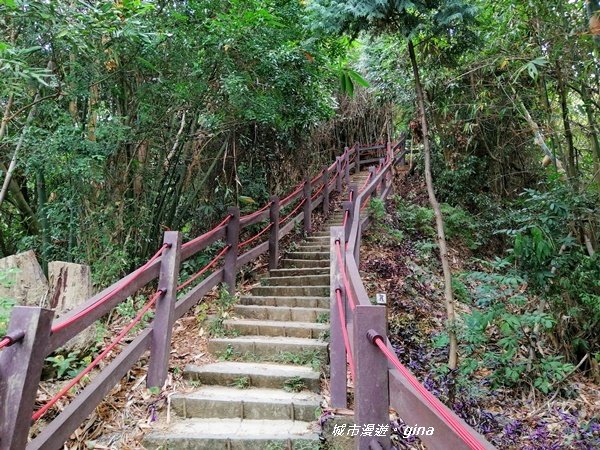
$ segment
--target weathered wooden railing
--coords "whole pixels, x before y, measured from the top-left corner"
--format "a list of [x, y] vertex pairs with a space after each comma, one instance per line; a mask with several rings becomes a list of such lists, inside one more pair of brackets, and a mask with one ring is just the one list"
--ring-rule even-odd
[[[331, 193], [342, 191], [342, 181], [348, 183], [351, 169], [358, 171], [368, 151], [356, 145], [345, 150], [332, 165], [323, 168], [317, 176], [304, 182], [284, 198], [272, 197], [267, 205], [254, 213], [240, 217], [239, 208], [230, 208], [224, 221], [208, 232], [182, 245], [180, 232], [165, 232], [163, 245], [157, 254], [143, 266], [92, 297], [79, 307], [59, 319], [54, 319], [54, 312], [45, 308], [29, 307], [14, 307], [6, 336], [0, 340], [0, 450], [60, 449], [68, 438], [149, 348], [150, 352], [147, 380], [148, 387], [163, 387], [167, 374], [173, 324], [201, 300], [213, 288], [223, 282], [227, 284], [230, 291], [234, 291], [238, 269], [269, 251], [269, 268], [277, 268], [279, 256], [279, 241], [294, 228], [295, 224], [303, 221], [305, 231], [310, 233], [312, 211], [323, 203], [323, 209], [328, 211]], [[49, 410], [58, 396], [34, 413], [35, 401], [45, 358], [102, 317], [139, 290], [152, 284], [158, 279], [157, 290], [140, 313], [82, 373], [88, 373], [118, 345], [135, 324], [141, 321], [144, 312], [155, 306], [155, 319], [147, 326], [110, 361], [75, 397], [35, 438], [27, 443], [31, 424]], [[217, 241], [223, 241], [225, 245], [219, 254], [208, 264], [187, 280], [179, 283], [181, 262], [190, 259]], [[241, 243], [239, 238], [247, 227], [269, 220], [268, 225], [260, 232]], [[74, 379], [58, 395], [64, 395], [81, 380], [82, 374]], [[251, 244], [260, 240], [264, 241], [246, 249]], [[193, 285], [201, 276], [206, 278]], [[215, 268], [221, 259], [221, 268]]]
[[[355, 185], [350, 186], [349, 200], [343, 203], [345, 213], [343, 226], [330, 228], [331, 260], [330, 323], [330, 378], [331, 407], [338, 408], [347, 408], [347, 390], [348, 364], [354, 387], [354, 421], [361, 431], [366, 425], [388, 424], [390, 405], [408, 425], [417, 424], [426, 428], [433, 427], [433, 434], [418, 435], [428, 449], [452, 450], [475, 449], [493, 449], [494, 447], [425, 389], [398, 360], [387, 337], [387, 317], [386, 306], [371, 303], [359, 273], [360, 244], [362, 232], [369, 226], [371, 219], [368, 215], [360, 216], [370, 197], [376, 197], [385, 200], [391, 189], [391, 176], [394, 165], [403, 161], [407, 151], [402, 140], [397, 147], [391, 148], [389, 144], [373, 146], [368, 150], [376, 150], [381, 159], [359, 160], [359, 164], [378, 163], [377, 168], [369, 167], [370, 177], [362, 187]], [[386, 436], [376, 436], [372, 433], [357, 433], [355, 439], [356, 449], [390, 449], [389, 431]]]

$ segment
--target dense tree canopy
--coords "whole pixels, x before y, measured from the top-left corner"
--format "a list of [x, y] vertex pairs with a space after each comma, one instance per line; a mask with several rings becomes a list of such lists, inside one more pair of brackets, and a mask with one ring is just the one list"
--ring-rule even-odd
[[[331, 161], [344, 145], [396, 137], [405, 131], [412, 143], [413, 177], [430, 174], [452, 244], [468, 246], [476, 258], [469, 273], [446, 272], [458, 300], [468, 304], [450, 329], [458, 336], [458, 369], [463, 381], [481, 369], [493, 383], [516, 389], [527, 387], [545, 394], [557, 389], [578, 363], [587, 378], [600, 382], [600, 258], [600, 124], [600, 1], [567, 1], [351, 0], [185, 0], [45, 1], [0, 0], [0, 182], [0, 257], [33, 248], [42, 261], [65, 260], [91, 264], [98, 284], [116, 279], [155, 251], [165, 229], [181, 229], [188, 238], [206, 230], [231, 204], [251, 209]], [[432, 218], [418, 206], [405, 205], [404, 225], [429, 239]], [[457, 242], [452, 235], [452, 221], [468, 222], [469, 238]], [[420, 77], [422, 109], [414, 86]], [[429, 249], [441, 248], [432, 238]]]

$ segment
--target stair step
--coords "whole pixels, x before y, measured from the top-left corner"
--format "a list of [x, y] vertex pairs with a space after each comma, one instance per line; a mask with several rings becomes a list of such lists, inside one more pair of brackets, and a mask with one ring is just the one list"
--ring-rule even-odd
[[282, 259], [282, 267], [285, 268], [317, 268], [315, 267], [329, 268], [329, 264], [330, 264], [329, 260], [313, 260], [291, 259]]
[[145, 436], [143, 443], [144, 447], [150, 450], [261, 450], [269, 448], [283, 448], [291, 450], [299, 450], [303, 448], [315, 448], [319, 442], [319, 435], [311, 429], [313, 425], [307, 422], [297, 421], [275, 420], [211, 419], [197, 419], [190, 419], [173, 421], [165, 431], [156, 431]]
[[330, 283], [330, 277], [329, 273], [324, 274], [303, 276], [301, 275], [292, 276], [270, 277], [261, 280], [265, 286], [322, 286]]
[[224, 361], [201, 366], [187, 365], [184, 370], [184, 375], [186, 379], [197, 381], [206, 385], [229, 385], [242, 378], [247, 378], [251, 387], [279, 389], [284, 388], [286, 380], [295, 379], [300, 380], [308, 389], [314, 392], [320, 392], [320, 374], [307, 366], [261, 363], [236, 362]]
[[173, 409], [180, 417], [191, 418], [237, 418], [253, 420], [278, 420], [307, 421], [316, 420], [315, 412], [320, 406], [321, 396], [305, 390], [300, 380], [288, 379], [288, 387], [300, 390], [295, 392], [290, 392], [280, 389], [256, 388], [249, 388], [245, 386], [246, 379], [242, 378], [237, 381], [243, 388], [232, 386], [206, 386], [192, 393], [171, 395], [171, 404]]
[[314, 268], [303, 268], [281, 269], [275, 269], [270, 271], [270, 276], [274, 277], [297, 276], [318, 275], [327, 274], [331, 273], [329, 267], [318, 267]]
[[330, 309], [318, 308], [295, 307], [260, 306], [253, 305], [236, 305], [234, 308], [234, 314], [242, 318], [259, 320], [282, 321], [309, 322], [316, 322], [324, 314], [328, 314]]
[[318, 243], [318, 244], [325, 243], [329, 242], [328, 236], [320, 236], [310, 235], [312, 236], [305, 238], [305, 243], [309, 244]]
[[210, 338], [208, 344], [208, 351], [216, 355], [228, 351], [229, 346], [234, 353], [240, 354], [240, 356], [251, 355], [266, 360], [275, 360], [279, 357], [281, 353], [300, 354], [310, 351], [315, 351], [324, 356], [327, 349], [327, 343], [319, 340], [312, 339], [285, 337], [240, 336], [233, 338]]
[[329, 297], [314, 297], [300, 296], [296, 297], [286, 296], [242, 296], [240, 299], [240, 305], [274, 306], [285, 307], [295, 307], [318, 308], [329, 308]]
[[298, 249], [298, 251], [303, 252], [327, 252], [330, 250], [330, 246], [328, 244], [318, 245], [306, 245], [302, 244]]
[[241, 319], [230, 319], [222, 322], [226, 329], [236, 331], [243, 335], [276, 336], [317, 339], [330, 328], [328, 323], [321, 323], [297, 321], [261, 320]]
[[330, 256], [330, 251], [324, 252], [303, 252], [297, 251], [295, 252], [290, 252], [286, 254], [286, 258], [290, 259], [311, 260], [329, 260]]
[[330, 292], [330, 288], [329, 285], [323, 285], [321, 286], [256, 286], [251, 289], [252, 295], [263, 296], [328, 296]]

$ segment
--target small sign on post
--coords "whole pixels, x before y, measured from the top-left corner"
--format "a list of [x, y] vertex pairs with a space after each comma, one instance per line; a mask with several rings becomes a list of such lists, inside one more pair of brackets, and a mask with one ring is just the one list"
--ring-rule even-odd
[[385, 293], [377, 293], [376, 296], [376, 304], [379, 305], [387, 305], [387, 297]]

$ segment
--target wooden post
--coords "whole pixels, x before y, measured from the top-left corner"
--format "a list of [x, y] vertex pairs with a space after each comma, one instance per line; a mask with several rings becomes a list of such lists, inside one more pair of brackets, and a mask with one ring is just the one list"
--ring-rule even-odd
[[13, 338], [14, 344], [0, 351], [0, 450], [16, 450], [25, 449], [27, 442], [37, 392], [50, 335], [54, 311], [37, 307], [15, 306], [12, 311], [7, 336]]
[[355, 174], [359, 173], [360, 171], [360, 146], [357, 144], [356, 143], [354, 147], [356, 152], [355, 165]]
[[[371, 184], [377, 175], [375, 172], [375, 168], [376, 167], [372, 166], [370, 167], [369, 168], [369, 173], [374, 175], [371, 175], [371, 181], [369, 181], [369, 184]], [[371, 200], [377, 197], [377, 193], [379, 190], [379, 186], [375, 186], [375, 190], [372, 192], [369, 200]], [[381, 159], [378, 161], [383, 161], [383, 159]], [[383, 170], [383, 169], [384, 168], [380, 169]]]
[[236, 290], [236, 267], [237, 259], [240, 228], [240, 212], [238, 207], [230, 207], [227, 211], [232, 217], [227, 226], [226, 231], [226, 245], [229, 245], [229, 250], [225, 253], [224, 264], [223, 280], [228, 286], [228, 290], [229, 294], [234, 295]]
[[308, 236], [311, 232], [311, 226], [312, 204], [311, 196], [312, 194], [312, 189], [310, 177], [306, 177], [305, 180], [303, 192], [305, 201], [303, 209], [304, 213], [304, 231]]
[[270, 210], [270, 219], [271, 227], [269, 237], [269, 270], [277, 269], [279, 257], [279, 214], [280, 208], [279, 201], [279, 197], [273, 195], [270, 199], [271, 203]]
[[342, 169], [342, 157], [338, 157], [337, 159], [336, 172], [336, 191], [339, 193], [343, 192], [342, 191], [342, 176], [343, 178]]
[[329, 182], [329, 173], [328, 168], [326, 165], [323, 169], [323, 204], [322, 209], [325, 215], [327, 216], [329, 211], [329, 197], [330, 193]]
[[163, 290], [164, 294], [159, 298], [156, 304], [156, 311], [153, 326], [147, 381], [147, 387], [155, 387], [162, 388], [167, 378], [171, 345], [171, 341], [174, 318], [174, 310], [177, 299], [177, 287], [179, 275], [182, 239], [180, 233], [175, 231], [169, 231], [164, 234], [163, 244], [169, 244], [162, 254], [158, 286], [158, 290]]
[[[373, 343], [373, 339], [377, 336], [385, 337], [387, 333], [387, 325], [386, 308], [382, 306], [364, 305], [357, 305], [354, 311], [353, 330], [353, 344], [355, 359], [355, 423], [362, 431], [367, 424], [384, 425], [389, 425], [389, 396], [388, 363], [385, 356]], [[360, 450], [367, 450], [374, 436], [364, 436], [360, 435], [355, 438], [355, 449]], [[374, 437], [384, 449], [391, 448], [390, 436], [389, 432], [384, 436]]]
[[[347, 360], [342, 330], [341, 327], [347, 324], [342, 324], [340, 312], [338, 307], [336, 290], [344, 285], [341, 276], [341, 270], [337, 255], [336, 245], [336, 241], [340, 239], [343, 257], [345, 254], [344, 235], [344, 231], [343, 227], [330, 227], [330, 234], [330, 325], [330, 384], [331, 406], [334, 408], [347, 408]], [[345, 294], [342, 288], [342, 293], [345, 298]]]
[[[390, 173], [388, 170], [388, 174], [384, 175], [381, 179], [381, 183], [379, 188], [375, 191], [377, 191], [377, 195], [381, 196], [385, 191], [387, 187], [387, 179], [389, 173]], [[385, 159], [380, 159], [380, 163], [382, 166], [382, 170], [384, 170], [383, 165], [385, 161], [383, 160]]]
[[353, 202], [349, 201], [343, 201], [342, 204], [343, 211], [345, 216], [347, 210], [349, 215], [344, 230], [344, 242], [347, 243], [349, 239], [353, 220], [354, 209], [353, 206]]
[[390, 160], [388, 161], [392, 161], [393, 156], [392, 151], [393, 151], [392, 148], [391, 143], [388, 139], [386, 146], [386, 157]]
[[345, 172], [344, 174], [346, 186], [349, 186], [350, 182], [350, 169], [349, 152], [350, 154], [348, 147], [345, 147], [345, 151], [344, 155], [345, 159]]

